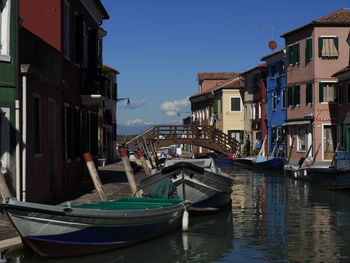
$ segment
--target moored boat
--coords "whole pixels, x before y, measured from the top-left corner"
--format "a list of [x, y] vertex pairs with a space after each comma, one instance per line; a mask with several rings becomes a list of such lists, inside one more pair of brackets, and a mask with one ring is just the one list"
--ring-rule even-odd
[[72, 206], [56, 206], [25, 202], [21, 202], [11, 198], [3, 202], [1, 206], [20, 235], [24, 244], [32, 250], [42, 256], [53, 257], [59, 257], [85, 255], [115, 249], [146, 240], [176, 229], [180, 227], [183, 213], [190, 204], [180, 199], [126, 198], [122, 200]]
[[151, 189], [155, 184], [160, 182], [165, 179], [171, 179], [176, 187], [179, 197], [191, 201], [192, 203], [189, 209], [190, 212], [212, 212], [217, 211], [231, 204], [231, 198], [233, 179], [222, 171], [221, 169], [216, 167], [212, 158], [206, 159], [179, 159], [167, 160], [163, 169], [144, 179], [139, 182], [139, 189], [143, 189], [144, 193], [149, 193]]

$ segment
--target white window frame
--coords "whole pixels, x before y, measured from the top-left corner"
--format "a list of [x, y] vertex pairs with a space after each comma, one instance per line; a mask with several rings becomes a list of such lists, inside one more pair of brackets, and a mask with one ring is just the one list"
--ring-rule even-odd
[[252, 113], [251, 111], [252, 115], [252, 118], [250, 119], [254, 120], [256, 118], [255, 113], [256, 115], [256, 108], [254, 107], [256, 107], [255, 103], [252, 103], [251, 105]]
[[[300, 152], [306, 152], [306, 128], [305, 126], [298, 126], [297, 129], [297, 151]], [[301, 149], [300, 146], [300, 129], [303, 128], [304, 130], [304, 147], [305, 149]]]
[[286, 100], [286, 89], [282, 89], [281, 92], [281, 96], [280, 94], [281, 98], [281, 109], [286, 109], [286, 103], [287, 105]]
[[0, 22], [1, 29], [0, 34], [1, 32], [0, 39], [0, 61], [9, 62], [11, 62], [10, 49], [10, 20], [11, 14], [10, 16], [11, 10], [11, 0], [7, 0], [4, 8], [2, 12], [1, 11]]
[[258, 119], [261, 119], [262, 112], [261, 103], [260, 101], [258, 104]]
[[[230, 99], [230, 112], [242, 112], [243, 108], [242, 98], [239, 96], [231, 96]], [[238, 111], [232, 111], [232, 98], [236, 98], [240, 100], [240, 110]]]
[[272, 111], [276, 111], [277, 107], [277, 94], [274, 90], [274, 92], [272, 92]]

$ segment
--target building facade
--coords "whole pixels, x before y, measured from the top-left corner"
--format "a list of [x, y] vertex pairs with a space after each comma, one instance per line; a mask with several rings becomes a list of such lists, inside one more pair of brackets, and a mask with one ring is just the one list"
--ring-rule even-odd
[[348, 65], [349, 53], [349, 48], [346, 41], [349, 33], [350, 19], [350, 10], [341, 9], [326, 16], [315, 20], [308, 24], [288, 32], [281, 36], [285, 38], [287, 53], [287, 99], [288, 103], [286, 121], [287, 131], [287, 143], [291, 150], [291, 160], [296, 161], [305, 156], [310, 147], [310, 155], [314, 157], [315, 161], [322, 162], [331, 161], [334, 155], [341, 133], [341, 125], [339, 119], [339, 104], [342, 104], [343, 95], [339, 94], [339, 87], [336, 78], [332, 77], [334, 73], [342, 69]]
[[11, 192], [15, 195], [16, 191], [16, 187], [15, 183], [16, 179], [16, 156], [15, 152], [16, 142], [16, 137], [18, 134], [18, 127], [16, 127], [16, 112], [15, 110], [16, 106], [15, 101], [18, 99], [16, 90], [17, 80], [17, 54], [16, 50], [17, 36], [18, 0], [8, 0], [0, 2], [0, 75], [0, 168], [2, 173], [4, 174]]
[[[269, 155], [276, 156], [277, 154], [285, 156], [286, 154], [286, 135], [285, 131], [286, 105], [286, 51], [283, 49], [262, 58], [262, 60], [266, 62], [266, 75], [267, 97], [267, 118], [268, 140], [268, 149]], [[283, 153], [279, 151], [283, 148]], [[280, 147], [281, 145], [281, 149], [277, 149]]]
[[56, 0], [51, 1], [41, 0], [36, 1], [22, 0], [19, 12], [22, 19], [22, 26], [19, 33], [20, 67], [20, 84], [22, 92], [24, 126], [22, 130], [25, 147], [22, 159], [22, 178], [21, 187], [23, 200], [46, 202], [54, 200], [59, 197], [76, 189], [84, 179], [85, 168], [82, 158], [82, 153], [90, 152], [96, 157], [98, 153], [98, 113], [99, 103], [103, 100], [104, 90], [104, 79], [101, 72], [101, 42], [105, 33], [101, 26], [104, 19], [109, 19], [108, 14], [99, 0], [78, 1]]

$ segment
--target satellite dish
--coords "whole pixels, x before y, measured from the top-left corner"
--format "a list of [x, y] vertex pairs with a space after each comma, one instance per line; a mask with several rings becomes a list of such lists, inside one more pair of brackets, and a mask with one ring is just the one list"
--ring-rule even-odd
[[269, 40], [268, 47], [272, 50], [273, 50], [277, 48], [277, 42], [273, 40], [271, 40], [270, 42]]

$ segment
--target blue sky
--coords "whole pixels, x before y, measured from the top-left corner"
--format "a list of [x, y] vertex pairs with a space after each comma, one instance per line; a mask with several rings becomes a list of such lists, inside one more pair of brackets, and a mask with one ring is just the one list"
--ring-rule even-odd
[[316, 19], [342, 8], [350, 8], [350, 0], [317, 1], [311, 0], [278, 1], [274, 0], [252, 0], [248, 1], [234, 0], [101, 0], [111, 18], [103, 22], [103, 26], [108, 33], [104, 40], [104, 64], [118, 69], [121, 73], [118, 77], [118, 89], [119, 97], [130, 97], [131, 102], [130, 106], [125, 105], [126, 100], [118, 103], [118, 123], [131, 125], [142, 124], [162, 124], [175, 123], [186, 115], [177, 116], [176, 112], [187, 112], [191, 110], [186, 99], [198, 91], [198, 85], [196, 81], [198, 72], [240, 72], [251, 68], [261, 63], [260, 58], [272, 52], [266, 45], [273, 38], [278, 42], [277, 50], [284, 47], [284, 39], [279, 38], [281, 34], [306, 24]]

